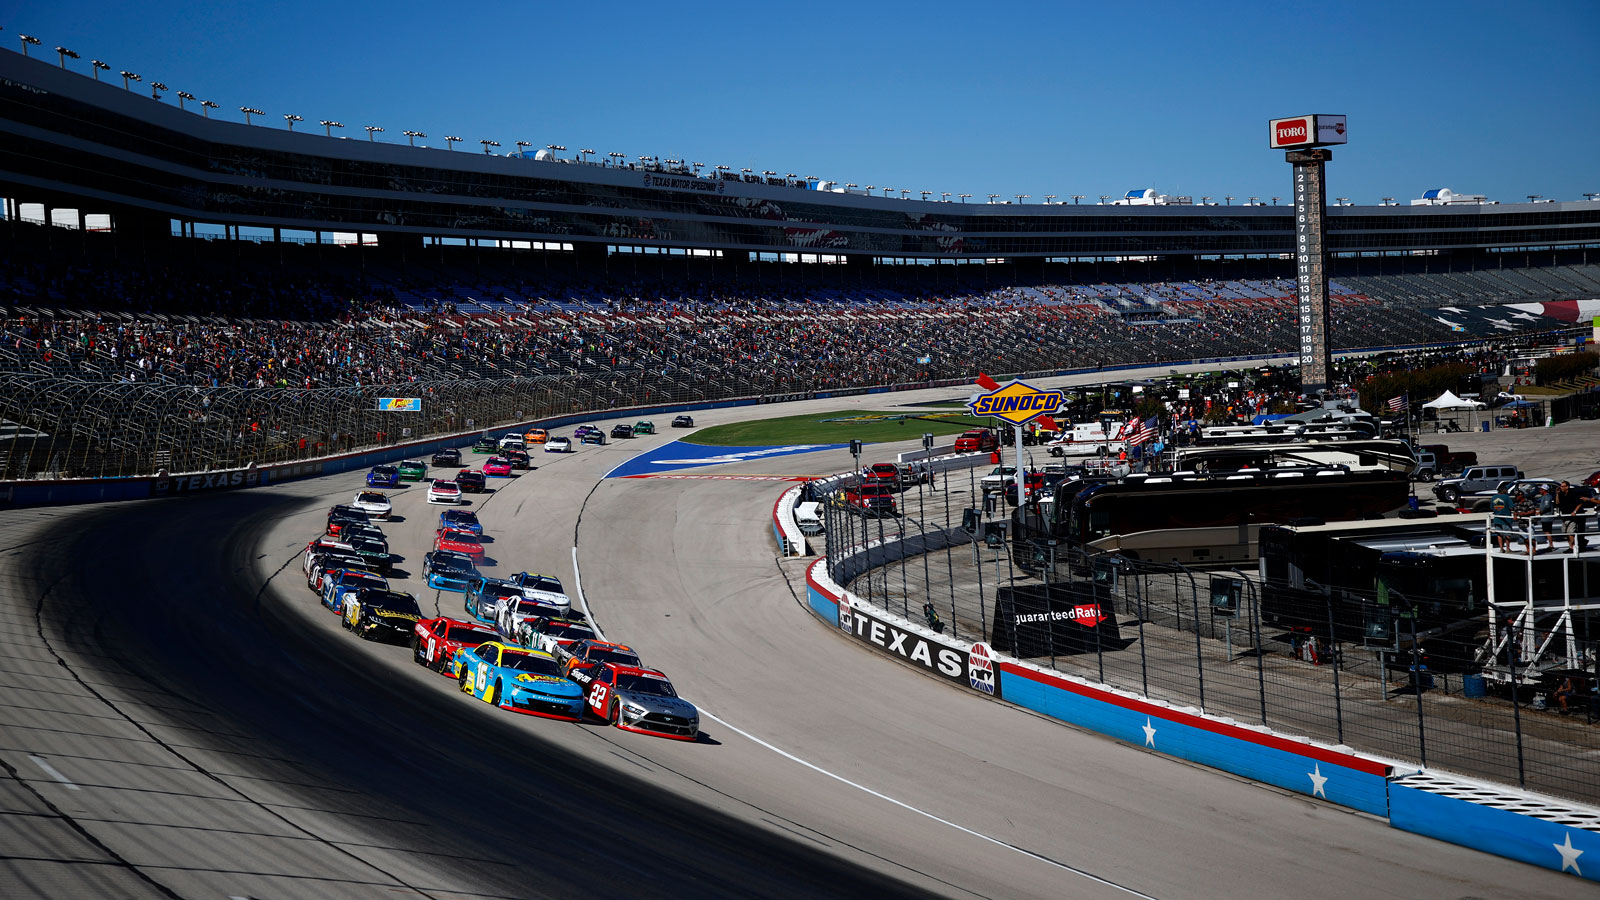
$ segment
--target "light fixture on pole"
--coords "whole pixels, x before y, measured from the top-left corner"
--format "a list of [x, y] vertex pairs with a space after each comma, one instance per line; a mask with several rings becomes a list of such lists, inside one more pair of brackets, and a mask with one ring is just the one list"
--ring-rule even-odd
[[464, 140], [457, 136], [447, 136], [443, 139], [447, 142], [447, 149], [453, 150], [453, 143], [460, 142]]
[[1074, 205], [1078, 205], [1081, 200], [1085, 198], [1085, 195], [1071, 195]]
[[951, 192], [941, 192], [942, 202], [950, 202]]
[[283, 117], [285, 118], [288, 129], [292, 132], [294, 128], [294, 124], [297, 122], [303, 121], [303, 117], [296, 114], [284, 114]]
[[484, 155], [492, 155], [491, 148], [497, 148], [501, 145], [496, 141], [485, 139], [480, 139], [479, 143], [484, 146]]
[[988, 196], [988, 202], [993, 205], [997, 199], [1000, 195], [996, 193], [990, 193]]
[[1526, 195], [1529, 202], [1533, 203], [1543, 198], [1543, 195], [1534, 194], [1530, 195]]
[[407, 130], [402, 133], [408, 137], [408, 145], [415, 147], [414, 140], [419, 137], [423, 138], [427, 137], [426, 133], [411, 130]]
[[160, 101], [162, 92], [169, 90], [168, 86], [161, 82], [155, 81], [150, 84], [152, 91], [151, 98]]
[[1201, 196], [1201, 205], [1204, 206], [1211, 205], [1212, 198], [1209, 196]]
[[1275, 196], [1270, 199], [1272, 199], [1272, 205], [1277, 206], [1281, 197]]
[[1252, 196], [1247, 199], [1246, 205], [1250, 206], [1254, 206], [1261, 205], [1258, 197]]
[[1386, 206], [1397, 205], [1395, 202], [1395, 198], [1391, 197], [1384, 197], [1380, 199], [1380, 206]]
[[129, 83], [131, 81], [141, 81], [141, 76], [126, 70], [121, 70], [119, 73], [123, 79], [125, 90], [131, 90]]
[[1025, 199], [1031, 198], [1030, 194], [1019, 194], [1018, 195], [1014, 195], [1020, 205]]
[[882, 189], [886, 198], [891, 196], [896, 189], [889, 187], [883, 187]]
[[526, 156], [526, 148], [532, 146], [530, 142], [520, 140], [515, 142], [515, 144], [518, 148], [518, 156]]
[[255, 115], [264, 115], [264, 112], [258, 109], [246, 106], [242, 106], [238, 109], [245, 115], [247, 125], [252, 124], [251, 116]]
[[927, 201], [929, 197], [933, 192], [925, 190], [921, 190], [919, 193], [923, 201]]
[[1349, 205], [1349, 198], [1345, 197], [1336, 197], [1335, 199], [1336, 205], [1343, 206]]
[[[580, 148], [579, 152], [585, 162], [587, 163], [591, 161], [591, 157], [595, 155], [596, 151], [591, 148]], [[696, 163], [695, 165], [698, 167], [704, 164]]]
[[369, 136], [369, 142], [375, 142], [375, 134], [383, 132], [385, 128], [379, 126], [368, 125], [370, 126], [362, 126]]
[[191, 101], [195, 99], [194, 95], [184, 91], [178, 91], [177, 93], [180, 103], [180, 110], [185, 109], [185, 101]]
[[1053, 202], [1058, 195], [1050, 194], [1044, 196], [1046, 206], [1047, 205], [1052, 205]]
[[325, 128], [325, 136], [331, 137], [331, 129], [334, 127], [344, 128], [343, 124], [337, 121], [331, 120], [320, 120], [319, 124]]
[[1600, 198], [1600, 192], [1586, 192], [1582, 195], [1589, 201], [1594, 201]]
[[205, 118], [209, 118], [209, 109], [218, 108], [219, 105], [214, 102], [207, 100], [202, 100], [200, 103]]
[[1234, 199], [1233, 195], [1224, 195], [1225, 205], [1231, 205], [1233, 199]]
[[91, 61], [91, 68], [96, 81], [100, 80], [99, 75], [100, 71], [104, 70], [109, 71], [110, 67], [109, 64], [97, 59]]
[[28, 49], [30, 45], [38, 45], [42, 43], [39, 38], [29, 35], [19, 34], [18, 36], [25, 57], [29, 57], [29, 51]]
[[959, 193], [957, 196], [960, 198], [962, 203], [965, 203], [973, 196], [969, 193]]
[[748, 167], [743, 167], [741, 170], [745, 181], [751, 180], [752, 169]]
[[60, 67], [65, 69], [65, 58], [71, 58], [75, 60], [80, 58], [79, 54], [74, 51], [58, 45], [54, 49], [58, 54], [58, 58], [60, 62]]

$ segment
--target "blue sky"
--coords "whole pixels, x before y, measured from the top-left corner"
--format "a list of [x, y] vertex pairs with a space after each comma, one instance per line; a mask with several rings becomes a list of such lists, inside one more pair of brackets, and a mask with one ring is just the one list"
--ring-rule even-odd
[[13, 50], [21, 33], [78, 51], [81, 72], [92, 57], [217, 102], [232, 116], [240, 105], [260, 107], [279, 128], [283, 112], [344, 121], [351, 136], [376, 123], [396, 142], [404, 129], [465, 137], [464, 149], [485, 138], [669, 157], [934, 192], [1095, 198], [1143, 187], [1201, 197], [1287, 195], [1288, 167], [1266, 145], [1266, 119], [1312, 111], [1348, 114], [1351, 144], [1334, 152], [1329, 194], [1368, 204], [1441, 186], [1511, 202], [1532, 194], [1571, 200], [1600, 187], [1600, 2], [1074, 3], [507, 3], [322, 2], [121, 4], [0, 0], [0, 41]]

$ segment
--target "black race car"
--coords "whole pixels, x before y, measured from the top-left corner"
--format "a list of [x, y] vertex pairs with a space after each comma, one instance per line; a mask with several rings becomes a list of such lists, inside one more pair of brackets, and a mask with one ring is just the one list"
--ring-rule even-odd
[[514, 470], [529, 470], [531, 466], [530, 457], [526, 452], [515, 450], [504, 450], [499, 454], [509, 461]]
[[604, 432], [597, 429], [589, 431], [582, 435], [581, 442], [585, 444], [593, 444], [604, 445], [606, 442], [606, 436]]
[[613, 438], [633, 438], [633, 430], [632, 426], [626, 423], [619, 423], [612, 428], [610, 435]]
[[679, 415], [674, 418], [671, 423], [671, 427], [678, 428], [683, 428], [694, 427], [694, 421], [691, 415]]
[[450, 448], [440, 450], [433, 454], [431, 461], [431, 466], [436, 467], [453, 467], [460, 466], [462, 457], [459, 450]]
[[456, 475], [454, 479], [463, 493], [480, 493], [486, 491], [486, 477], [481, 471], [475, 470], [463, 469]]
[[421, 611], [415, 599], [410, 594], [381, 589], [361, 589], [344, 602], [342, 625], [367, 640], [379, 640], [391, 643], [408, 643], [417, 621], [421, 620]]

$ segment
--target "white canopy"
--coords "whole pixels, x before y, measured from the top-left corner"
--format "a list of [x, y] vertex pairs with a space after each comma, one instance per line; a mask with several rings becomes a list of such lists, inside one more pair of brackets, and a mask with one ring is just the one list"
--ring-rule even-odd
[[1437, 410], [1454, 409], [1468, 409], [1475, 408], [1475, 404], [1464, 400], [1447, 390], [1437, 398], [1423, 405], [1423, 407]]

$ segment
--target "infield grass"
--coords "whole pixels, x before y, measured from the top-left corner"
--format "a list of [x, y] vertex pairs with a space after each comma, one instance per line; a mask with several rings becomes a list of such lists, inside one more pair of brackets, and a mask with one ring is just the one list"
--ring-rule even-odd
[[771, 446], [818, 443], [845, 443], [854, 438], [868, 443], [914, 439], [924, 433], [946, 436], [988, 424], [964, 414], [933, 413], [922, 416], [900, 412], [841, 410], [830, 412], [710, 426], [683, 438], [684, 442], [713, 446]]

